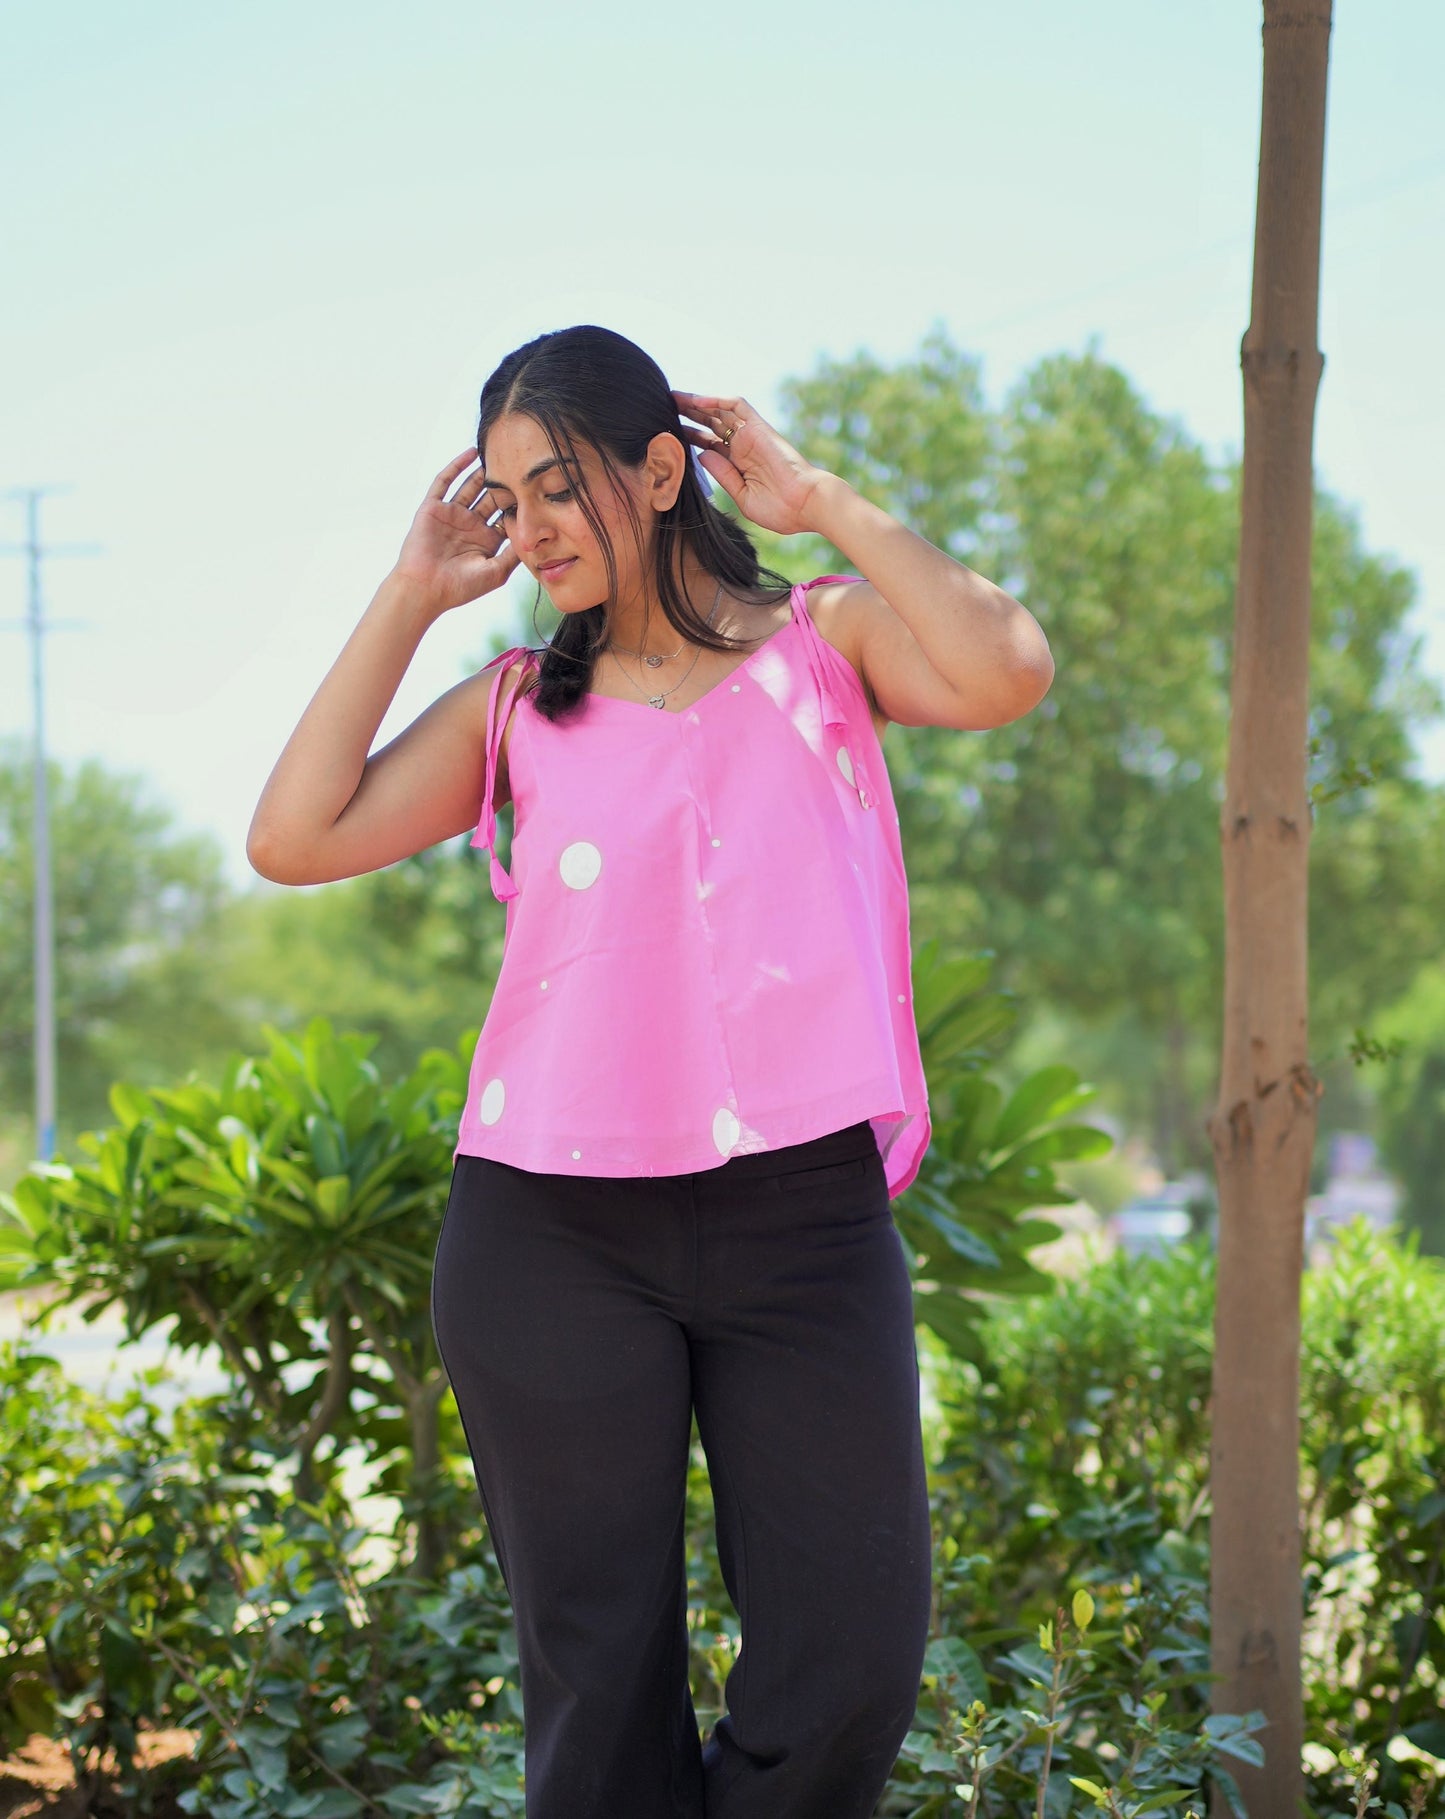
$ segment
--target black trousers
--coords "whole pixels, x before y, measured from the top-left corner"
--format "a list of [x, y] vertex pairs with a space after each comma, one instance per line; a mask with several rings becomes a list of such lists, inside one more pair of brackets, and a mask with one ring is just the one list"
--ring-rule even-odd
[[[866, 1819], [873, 1811], [915, 1710], [930, 1610], [930, 1545], [910, 1285], [875, 1140], [866, 1121], [820, 1138], [685, 1175], [615, 1179], [535, 1173], [485, 1158], [458, 1156], [434, 1267], [431, 1319], [458, 1404], [519, 1635], [529, 1819]], [[727, 1711], [703, 1745], [688, 1690], [684, 1524], [685, 1484], [693, 1410], [713, 1487], [721, 1570], [740, 1619], [742, 1647], [725, 1685]]]

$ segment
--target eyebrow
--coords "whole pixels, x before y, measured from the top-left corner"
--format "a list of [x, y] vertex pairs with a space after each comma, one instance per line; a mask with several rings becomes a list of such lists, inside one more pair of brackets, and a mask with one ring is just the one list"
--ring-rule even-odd
[[[557, 457], [551, 457], [533, 466], [523, 477], [523, 485], [529, 483], [555, 467], [565, 467], [569, 464]], [[512, 491], [510, 487], [501, 482], [487, 479], [483, 490], [495, 491], [499, 490]]]

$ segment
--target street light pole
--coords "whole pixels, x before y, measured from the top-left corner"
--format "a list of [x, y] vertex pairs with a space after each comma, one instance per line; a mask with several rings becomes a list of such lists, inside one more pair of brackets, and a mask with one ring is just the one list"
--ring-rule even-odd
[[53, 878], [50, 848], [49, 800], [46, 761], [43, 672], [43, 623], [38, 536], [38, 496], [32, 492], [28, 502], [28, 612], [31, 652], [32, 716], [34, 737], [33, 796], [34, 1071], [36, 1152], [40, 1159], [49, 1161], [55, 1153], [56, 1103]]
[[49, 1162], [55, 1155], [57, 1098], [53, 881], [44, 710], [43, 639], [46, 632], [83, 626], [86, 621], [44, 621], [40, 563], [45, 555], [98, 554], [99, 545], [41, 545], [39, 530], [39, 503], [41, 495], [70, 489], [59, 486], [11, 489], [6, 496], [27, 501], [27, 534], [25, 544], [0, 546], [0, 554], [25, 554], [28, 564], [27, 614], [25, 619], [0, 622], [4, 629], [24, 629], [30, 633], [33, 734], [33, 823], [34, 1071], [35, 1146], [38, 1159]]

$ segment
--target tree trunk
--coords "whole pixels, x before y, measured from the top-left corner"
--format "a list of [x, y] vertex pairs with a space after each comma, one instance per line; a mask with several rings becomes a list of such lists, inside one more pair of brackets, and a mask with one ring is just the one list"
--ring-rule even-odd
[[1329, 0], [1264, 0], [1262, 121], [1251, 321], [1242, 346], [1245, 418], [1242, 513], [1226, 795], [1221, 818], [1226, 926], [1224, 1032], [1219, 1100], [1210, 1124], [1220, 1202], [1211, 1467], [1212, 1528], [1211, 1619], [1216, 1712], [1264, 1711], [1264, 1767], [1236, 1766], [1250, 1819], [1292, 1819], [1302, 1800], [1301, 1580], [1298, 1481], [1299, 1305], [1304, 1213], [1320, 1086], [1307, 1058], [1308, 683], [1313, 419], [1322, 360], [1317, 345], [1324, 122], [1331, 13]]
[[314, 1462], [315, 1451], [320, 1442], [333, 1428], [349, 1404], [351, 1381], [351, 1337], [348, 1313], [344, 1307], [332, 1308], [328, 1321], [328, 1359], [322, 1378], [322, 1391], [312, 1415], [297, 1442], [298, 1462], [294, 1483], [297, 1496], [306, 1501], [313, 1501], [318, 1493]]

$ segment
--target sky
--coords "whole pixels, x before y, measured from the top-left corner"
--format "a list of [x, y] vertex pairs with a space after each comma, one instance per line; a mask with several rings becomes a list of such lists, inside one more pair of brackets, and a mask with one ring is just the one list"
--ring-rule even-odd
[[[138, 774], [183, 830], [209, 830], [238, 889], [255, 882], [243, 846], [254, 803], [285, 740], [387, 571], [432, 476], [472, 440], [480, 384], [507, 350], [544, 329], [596, 320], [641, 342], [682, 390], [740, 394], [771, 415], [782, 379], [860, 350], [899, 360], [937, 323], [979, 359], [991, 401], [1045, 354], [1097, 344], [1158, 410], [1222, 457], [1242, 445], [1238, 344], [1247, 321], [1258, 144], [1261, 12], [1253, 0], [998, 0], [744, 1], [706, 10], [649, 0], [425, 10], [384, 0], [7, 4], [0, 22], [0, 489], [60, 485], [40, 506], [44, 540], [82, 548], [44, 564], [45, 638], [47, 741], [52, 756]], [[1358, 509], [1367, 544], [1414, 570], [1427, 670], [1445, 681], [1445, 516], [1439, 501], [1445, 372], [1437, 353], [1445, 282], [1445, 6], [1438, 0], [1344, 1], [1333, 34], [1327, 138], [1317, 479]], [[485, 656], [494, 632], [531, 638], [512, 589], [450, 613], [429, 631], [376, 738], [381, 745]], [[31, 737], [28, 638], [0, 630], [0, 736]], [[26, 563], [0, 558], [0, 621], [25, 613]], [[1422, 740], [1421, 772], [1445, 779], [1445, 727]], [[0, 496], [0, 545], [23, 540], [23, 504]]]

